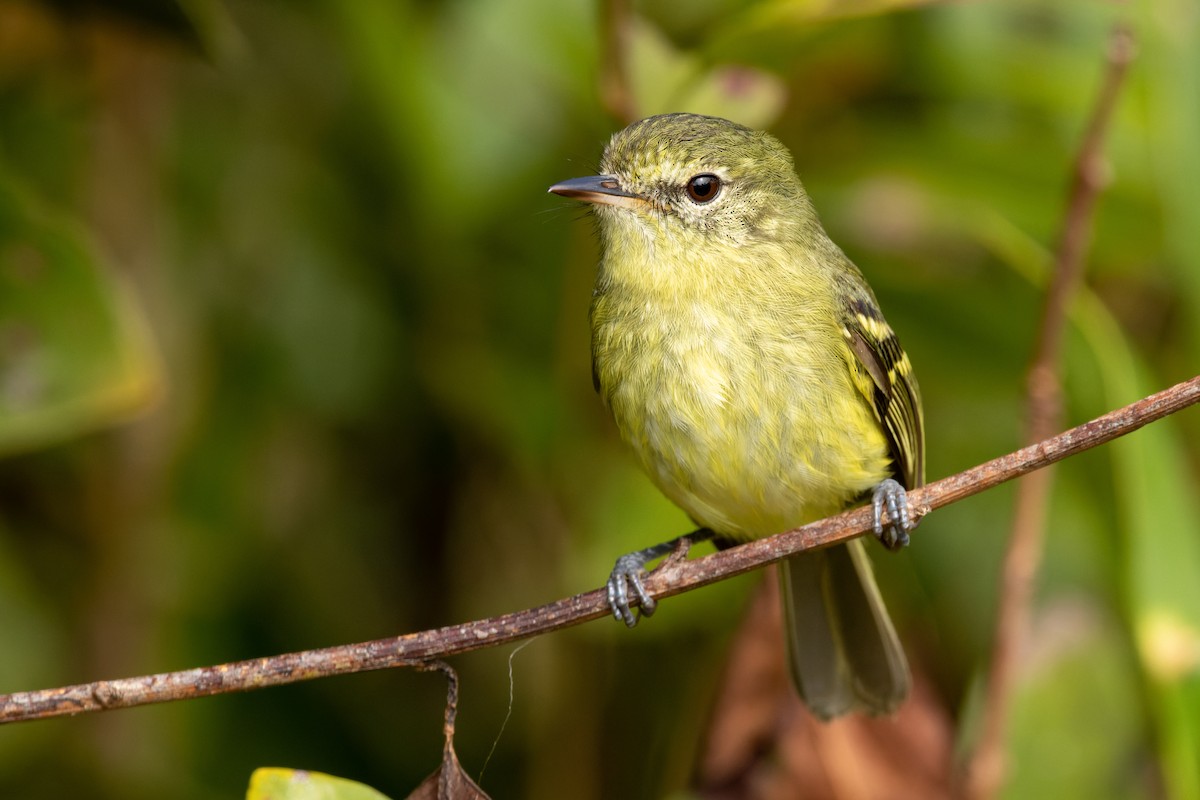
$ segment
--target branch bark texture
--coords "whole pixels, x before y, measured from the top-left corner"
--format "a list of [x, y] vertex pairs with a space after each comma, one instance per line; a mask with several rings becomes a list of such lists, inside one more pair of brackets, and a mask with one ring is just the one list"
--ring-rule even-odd
[[[387, 668], [424, 666], [432, 660], [525, 639], [609, 615], [605, 591], [598, 589], [541, 606], [478, 621], [368, 642], [337, 646], [168, 673], [101, 681], [58, 688], [0, 695], [0, 724], [121, 708], [266, 688], [318, 678]], [[1111, 440], [1200, 401], [1200, 375], [1038, 443], [908, 493], [913, 512], [922, 515]], [[668, 557], [647, 579], [647, 588], [656, 599], [672, 596], [779, 561], [795, 553], [845, 541], [872, 529], [872, 510], [864, 506], [793, 530], [690, 561], [681, 551]]]

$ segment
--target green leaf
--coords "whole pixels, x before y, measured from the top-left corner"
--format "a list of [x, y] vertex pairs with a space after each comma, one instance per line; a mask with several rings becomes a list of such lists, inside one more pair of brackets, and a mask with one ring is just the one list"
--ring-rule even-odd
[[876, 16], [935, 4], [940, 0], [768, 0], [750, 4], [740, 13], [731, 16], [714, 27], [712, 36], [705, 44], [705, 51], [711, 54], [738, 54], [751, 57], [765, 46], [773, 49], [781, 42], [811, 33], [823, 24], [843, 19]]
[[[1067, 596], [1041, 611], [1035, 619], [1022, 669], [1022, 681], [1013, 699], [1011, 730], [1008, 738], [1011, 775], [1001, 796], [1009, 798], [1060, 797], [1120, 798], [1137, 796], [1137, 774], [1128, 768], [1139, 756], [1142, 746], [1140, 696], [1134, 664], [1127, 651], [1125, 637], [1101, 605], [1091, 599]], [[1071, 741], [1071, 747], [1062, 747], [1064, 739]], [[1105, 735], [1087, 735], [1102, 730]]]
[[12, 179], [0, 170], [0, 455], [37, 448], [119, 422], [146, 408], [161, 392], [161, 373], [144, 321], [126, 288], [103, 263], [78, 227], [65, 217], [45, 211], [21, 191]]
[[245, 800], [388, 800], [385, 795], [363, 784], [317, 772], [279, 768], [259, 768], [252, 774]]
[[756, 4], [748, 16], [761, 21], [764, 27], [782, 24], [802, 24], [820, 20], [885, 14], [931, 4], [938, 0], [775, 0]]
[[769, 127], [783, 110], [787, 95], [783, 81], [770, 73], [748, 67], [725, 65], [709, 66], [697, 55], [676, 49], [653, 25], [635, 17], [631, 33], [627, 67], [634, 97], [634, 105], [638, 116], [683, 111], [726, 117], [753, 128]]
[[1200, 221], [1200, 204], [1196, 199], [1196, 188], [1200, 179], [1200, 150], [1194, 145], [1200, 136], [1200, 107], [1193, 101], [1200, 91], [1200, 48], [1196, 48], [1196, 9], [1190, 3], [1137, 4], [1139, 45], [1138, 62], [1130, 77], [1136, 81], [1138, 119], [1144, 126], [1144, 137], [1136, 143], [1148, 154], [1156, 185], [1155, 193], [1162, 210], [1163, 246], [1187, 308], [1180, 320], [1195, 346], [1200, 340], [1200, 326], [1196, 321], [1196, 311], [1200, 306], [1200, 238], [1196, 234]]
[[[1168, 418], [1117, 440], [1110, 445], [1120, 532], [1123, 540], [1127, 609], [1140, 658], [1149, 680], [1154, 710], [1158, 716], [1160, 756], [1170, 797], [1200, 797], [1200, 652], [1200, 542], [1194, 534], [1200, 509], [1194, 490], [1196, 480], [1174, 422]], [[1102, 376], [1107, 405], [1117, 407], [1159, 389], [1128, 344], [1116, 322], [1096, 296], [1086, 291], [1077, 300], [1074, 317], [1095, 355]]]
[[[1114, 474], [1113, 484], [1124, 558], [1127, 613], [1159, 723], [1160, 758], [1170, 797], [1200, 797], [1200, 581], [1200, 540], [1194, 535], [1200, 508], [1194, 490], [1196, 479], [1174, 421], [1168, 418], [1114, 441], [1108, 448]], [[1116, 408], [1160, 389], [1127, 341], [1116, 320], [1095, 294], [1084, 288], [1071, 309], [1072, 319], [1093, 354], [1101, 379], [1105, 406]], [[993, 219], [981, 226], [982, 236], [1007, 264], [1036, 282], [1043, 283], [1050, 255], [1010, 226]]]

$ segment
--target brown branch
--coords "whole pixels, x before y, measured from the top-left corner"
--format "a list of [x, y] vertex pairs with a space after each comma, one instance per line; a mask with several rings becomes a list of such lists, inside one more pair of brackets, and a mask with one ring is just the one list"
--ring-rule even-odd
[[[1040, 441], [1061, 427], [1064, 414], [1060, 372], [1061, 351], [1069, 305], [1082, 279], [1084, 260], [1097, 198], [1105, 183], [1103, 144], [1125, 76], [1134, 54], [1133, 33], [1119, 23], [1110, 34], [1105, 79], [1077, 154], [1050, 285], [1045, 298], [1035, 352], [1027, 377], [1026, 442]], [[1002, 569], [1000, 599], [980, 737], [966, 767], [967, 795], [975, 800], [987, 800], [995, 796], [1005, 779], [1004, 757], [1009, 708], [1022, 643], [1029, 626], [1035, 582], [1042, 556], [1048, 507], [1054, 470], [1041, 470], [1018, 483], [1012, 529]]]
[[[505, 644], [609, 615], [604, 590], [595, 590], [537, 607], [483, 620], [369, 642], [293, 653], [177, 672], [97, 682], [0, 696], [0, 724], [259, 689], [318, 678], [395, 667], [422, 666], [431, 660]], [[920, 516], [1129, 433], [1200, 401], [1200, 375], [1046, 440], [908, 493], [913, 511]], [[773, 563], [800, 551], [832, 545], [862, 534], [872, 527], [871, 509], [859, 508], [771, 537], [690, 561], [673, 555], [647, 578], [647, 589], [657, 598], [672, 596]]]

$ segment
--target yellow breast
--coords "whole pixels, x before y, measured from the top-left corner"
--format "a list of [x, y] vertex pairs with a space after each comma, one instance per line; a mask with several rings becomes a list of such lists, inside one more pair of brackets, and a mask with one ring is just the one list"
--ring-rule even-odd
[[732, 299], [718, 290], [721, 302], [704, 293], [646, 292], [644, 287], [624, 287], [618, 281], [597, 292], [592, 306], [593, 354], [599, 386], [620, 431], [658, 487], [698, 523], [732, 538], [760, 538], [836, 512], [889, 475], [890, 463], [885, 437], [865, 397], [850, 383], [849, 354], [831, 315], [821, 313], [822, 298], [806, 297], [804, 292], [768, 292], [776, 296]]

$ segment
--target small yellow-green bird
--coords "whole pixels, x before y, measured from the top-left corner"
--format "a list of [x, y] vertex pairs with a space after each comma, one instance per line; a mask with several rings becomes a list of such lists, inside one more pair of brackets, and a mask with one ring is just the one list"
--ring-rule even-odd
[[[549, 191], [593, 204], [604, 248], [591, 305], [593, 378], [624, 439], [656, 485], [720, 543], [765, 537], [823, 517], [869, 497], [874, 503], [875, 533], [891, 550], [907, 544], [911, 520], [905, 490], [924, 483], [923, 423], [918, 388], [908, 359], [860, 271], [827, 236], [794, 169], [790, 153], [776, 138], [723, 119], [691, 114], [669, 114], [643, 119], [614, 135], [601, 158], [601, 175], [567, 180]], [[858, 708], [876, 714], [892, 712], [909, 692], [907, 661], [876, 585], [861, 539], [844, 545], [794, 556], [781, 569], [790, 666], [796, 687], [813, 713], [827, 719]], [[644, 565], [672, 548], [670, 542], [619, 558], [607, 584], [613, 615], [633, 626], [632, 602], [649, 615], [655, 606], [643, 587]]]

